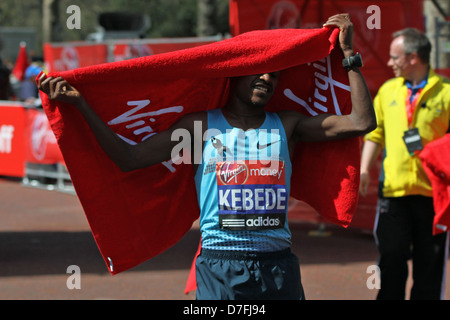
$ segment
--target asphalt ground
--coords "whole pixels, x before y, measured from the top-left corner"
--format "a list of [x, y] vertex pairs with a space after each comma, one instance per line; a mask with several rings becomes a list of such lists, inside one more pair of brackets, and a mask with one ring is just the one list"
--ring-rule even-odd
[[[110, 275], [96, 245], [78, 199], [75, 195], [54, 191], [44, 190], [23, 185], [20, 180], [0, 177], [0, 300], [187, 300], [195, 300], [195, 291], [185, 295], [184, 290], [189, 271], [199, 240], [199, 231], [196, 223], [180, 242], [162, 254], [130, 270], [114, 276]], [[307, 300], [374, 300], [378, 291], [368, 287], [367, 282], [374, 285], [372, 266], [376, 264], [377, 252], [371, 232], [350, 227], [346, 229], [328, 224], [323, 231], [318, 224], [306, 221], [292, 221], [291, 226], [293, 245], [292, 250], [300, 259], [302, 280]], [[80, 288], [69, 289], [72, 273], [69, 267], [75, 265], [80, 271]], [[450, 277], [446, 278], [445, 300], [450, 298]], [[450, 270], [450, 266], [447, 262], [447, 275]], [[409, 279], [408, 287], [412, 286]]]

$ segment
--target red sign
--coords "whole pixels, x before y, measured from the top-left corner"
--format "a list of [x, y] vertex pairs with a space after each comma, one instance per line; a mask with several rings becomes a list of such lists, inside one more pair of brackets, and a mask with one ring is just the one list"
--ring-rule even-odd
[[5, 101], [0, 103], [0, 175], [22, 177], [24, 174], [25, 152], [25, 131], [27, 119], [26, 111], [21, 103]]
[[[70, 42], [54, 44], [50, 43], [44, 44], [44, 58], [47, 72], [54, 72], [71, 70], [77, 68], [100, 64], [109, 62], [126, 60], [146, 56], [174, 51], [211, 43], [222, 39], [219, 37], [204, 37], [202, 38], [191, 38], [143, 39], [119, 40], [108, 43], [89, 44], [82, 42]], [[108, 46], [113, 48], [109, 54]]]
[[445, 78], [450, 78], [450, 68], [447, 68], [443, 69], [436, 69], [434, 70], [437, 74], [447, 77]]
[[23, 177], [25, 174], [25, 162], [45, 164], [63, 163], [63, 159], [52, 130], [49, 125], [48, 120], [44, 112], [40, 110], [25, 108], [21, 102], [2, 101], [0, 104], [0, 175], [18, 177]]
[[51, 164], [63, 162], [63, 158], [58, 146], [56, 139], [48, 121], [47, 117], [43, 111], [42, 111], [32, 109], [27, 111], [27, 125], [25, 139], [26, 137], [26, 161], [32, 163]]
[[69, 43], [57, 44], [52, 44], [46, 43], [43, 48], [44, 54], [44, 58], [46, 66], [46, 70], [49, 72], [64, 71], [73, 69], [107, 62], [108, 52], [107, 46], [104, 44], [90, 44], [74, 42], [67, 42]]
[[391, 69], [387, 65], [389, 57], [389, 48], [393, 32], [408, 27], [414, 27], [424, 31], [423, 0], [382, 0], [378, 1], [368, 0], [323, 0], [319, 1], [301, 0], [266, 0], [262, 1], [250, 0], [230, 0], [230, 29], [233, 36], [248, 31], [260, 29], [291, 28], [320, 28], [330, 16], [339, 13], [349, 13], [354, 26], [354, 48], [362, 54], [364, 62], [363, 73], [373, 97], [382, 83], [394, 76]]
[[203, 38], [186, 38], [164, 39], [133, 40], [126, 40], [116, 41], [114, 44], [114, 56], [113, 61], [119, 61], [146, 56], [180, 50], [207, 44], [221, 40], [221, 37], [205, 37]]

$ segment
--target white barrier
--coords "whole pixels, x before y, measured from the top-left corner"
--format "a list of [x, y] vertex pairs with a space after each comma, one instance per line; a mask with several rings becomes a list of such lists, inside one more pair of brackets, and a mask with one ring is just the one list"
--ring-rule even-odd
[[22, 180], [22, 184], [25, 186], [33, 187], [47, 190], [51, 190], [63, 192], [71, 194], [75, 194], [74, 188], [72, 184], [70, 176], [64, 164], [59, 163], [53, 164], [44, 164], [25, 162], [25, 175]]

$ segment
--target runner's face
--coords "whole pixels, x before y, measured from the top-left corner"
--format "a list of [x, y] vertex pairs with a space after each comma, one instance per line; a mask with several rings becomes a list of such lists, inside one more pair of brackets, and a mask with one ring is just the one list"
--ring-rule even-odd
[[267, 73], [263, 74], [239, 77], [233, 79], [233, 84], [236, 96], [239, 100], [245, 104], [260, 107], [264, 107], [268, 102], [273, 95], [276, 88], [278, 82], [279, 72], [275, 72], [271, 73]]

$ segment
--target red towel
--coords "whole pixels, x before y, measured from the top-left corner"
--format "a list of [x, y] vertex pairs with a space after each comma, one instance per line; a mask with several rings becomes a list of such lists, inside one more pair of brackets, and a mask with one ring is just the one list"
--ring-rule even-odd
[[[212, 44], [164, 54], [99, 65], [51, 74], [51, 76], [62, 76], [78, 89], [103, 120], [116, 132], [131, 143], [137, 143], [154, 133], [165, 129], [183, 114], [223, 106], [226, 100], [228, 77], [283, 70], [276, 95], [271, 100], [269, 110], [295, 109], [306, 113], [337, 112], [347, 113], [351, 109], [347, 74], [341, 64], [342, 54], [339, 48], [334, 49], [339, 32], [335, 27], [305, 30], [293, 29], [254, 31]], [[122, 272], [162, 252], [177, 242], [190, 228], [199, 215], [191, 165], [175, 165], [169, 162], [129, 173], [121, 172], [103, 152], [82, 117], [73, 106], [64, 106], [42, 95], [43, 105], [62, 152], [73, 183], [88, 220], [95, 239], [103, 257], [112, 274]], [[295, 153], [292, 192], [293, 196], [310, 204], [330, 221], [345, 226], [349, 224], [357, 204], [359, 177], [359, 139], [352, 139], [328, 143], [301, 144]]]
[[441, 138], [426, 145], [419, 156], [422, 162], [425, 171], [430, 179], [433, 190], [433, 198], [435, 213], [433, 229], [433, 234], [436, 234], [448, 231], [450, 228], [450, 134], [446, 134]]

